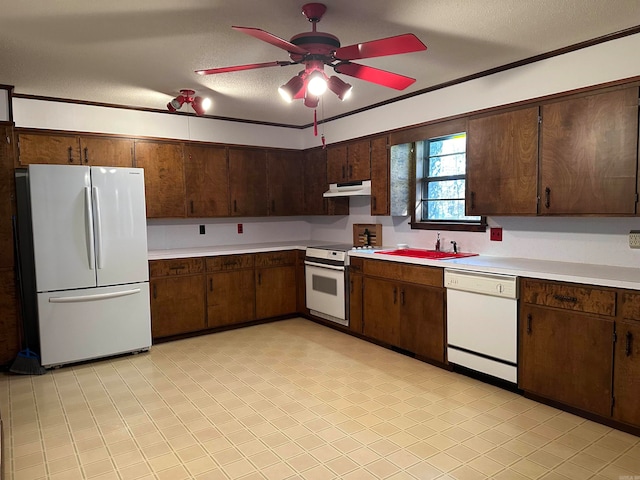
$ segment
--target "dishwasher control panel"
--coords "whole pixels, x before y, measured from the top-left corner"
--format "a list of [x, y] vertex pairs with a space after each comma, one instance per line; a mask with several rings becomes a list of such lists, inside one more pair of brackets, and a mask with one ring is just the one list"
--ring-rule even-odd
[[472, 271], [445, 269], [444, 274], [444, 286], [445, 288], [508, 298], [518, 298], [518, 277], [515, 276]]

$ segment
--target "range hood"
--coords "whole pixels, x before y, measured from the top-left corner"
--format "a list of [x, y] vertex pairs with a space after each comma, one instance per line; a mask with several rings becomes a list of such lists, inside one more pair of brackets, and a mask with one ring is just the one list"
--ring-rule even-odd
[[323, 194], [324, 197], [362, 196], [367, 196], [371, 195], [371, 180], [365, 180], [361, 181], [342, 183], [336, 183], [330, 184], [330, 189]]

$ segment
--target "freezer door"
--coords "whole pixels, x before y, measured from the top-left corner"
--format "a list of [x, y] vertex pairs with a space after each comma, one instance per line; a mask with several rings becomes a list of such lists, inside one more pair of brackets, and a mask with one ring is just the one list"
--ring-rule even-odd
[[49, 291], [91, 287], [96, 285], [96, 280], [92, 223], [93, 219], [90, 190], [90, 167], [59, 165], [30, 165], [28, 171], [37, 291]]
[[91, 167], [92, 192], [97, 281], [98, 286], [114, 285], [145, 281], [148, 280], [148, 262], [146, 216], [143, 168], [123, 168]]
[[149, 349], [151, 345], [151, 335], [149, 293], [149, 284], [145, 282], [123, 286], [95, 288], [62, 292], [38, 293], [39, 329], [41, 349], [41, 361], [43, 366], [54, 366], [129, 352]]

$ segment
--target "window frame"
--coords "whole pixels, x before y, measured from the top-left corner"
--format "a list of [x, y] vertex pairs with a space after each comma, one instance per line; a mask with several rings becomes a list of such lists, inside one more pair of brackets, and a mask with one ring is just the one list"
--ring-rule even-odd
[[[413, 141], [414, 163], [414, 172], [412, 197], [415, 202], [415, 206], [411, 211], [410, 229], [453, 231], [485, 232], [487, 228], [487, 221], [486, 216], [480, 216], [480, 220], [476, 221], [452, 220], [435, 220], [426, 221], [422, 220], [422, 212], [423, 204], [422, 190], [425, 183], [424, 169], [424, 153], [425, 145], [428, 141], [467, 132], [466, 121], [462, 124], [458, 121], [431, 125], [430, 128], [421, 129], [422, 139]], [[466, 167], [465, 169], [465, 189], [466, 191]], [[465, 212], [467, 196], [465, 191]], [[441, 180], [449, 177], [437, 177]]]

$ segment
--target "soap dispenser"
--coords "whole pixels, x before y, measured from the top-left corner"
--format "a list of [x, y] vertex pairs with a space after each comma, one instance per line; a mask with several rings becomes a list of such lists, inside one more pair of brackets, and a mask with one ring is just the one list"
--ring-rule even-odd
[[435, 245], [435, 251], [440, 251], [440, 232], [437, 232], [437, 239]]

